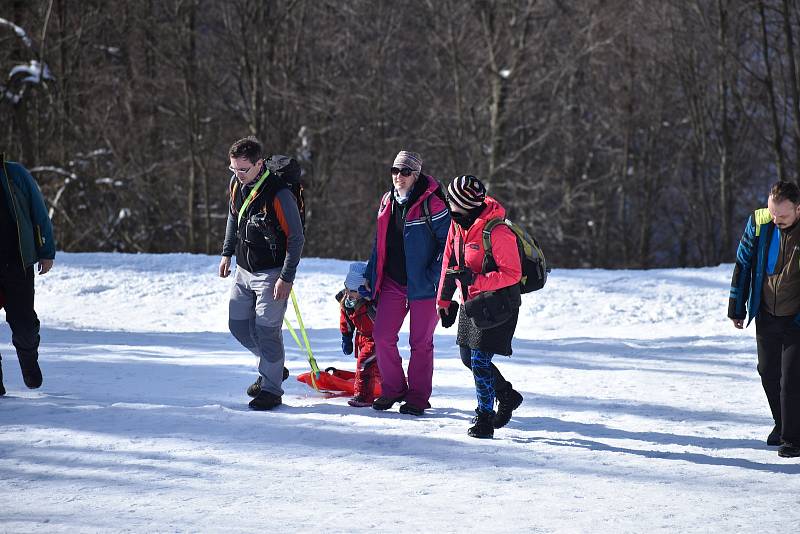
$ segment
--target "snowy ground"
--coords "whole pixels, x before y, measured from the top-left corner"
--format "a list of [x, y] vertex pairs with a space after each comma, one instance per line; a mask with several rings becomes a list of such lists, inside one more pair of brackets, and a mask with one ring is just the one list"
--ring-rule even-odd
[[[284, 406], [271, 413], [248, 412], [244, 390], [255, 376], [254, 362], [227, 333], [227, 291], [231, 281], [216, 278], [217, 258], [195, 255], [59, 254], [54, 270], [37, 280], [37, 309], [43, 324], [41, 358], [45, 381], [40, 391], [24, 389], [5, 324], [0, 329], [7, 396], [0, 400], [0, 532], [141, 532], [164, 531], [216, 532], [511, 531], [538, 532], [721, 532], [792, 531], [800, 522], [800, 461], [782, 459], [764, 441], [772, 423], [755, 368], [754, 328], [737, 332], [725, 317], [730, 268], [643, 271], [556, 270], [545, 290], [525, 297], [513, 358], [496, 357], [496, 363], [526, 399], [510, 424], [489, 441], [471, 439], [465, 435], [475, 404], [473, 381], [454, 350], [454, 329], [437, 331], [433, 407], [421, 418], [347, 407], [344, 398], [326, 399], [292, 378], [285, 383]], [[311, 259], [302, 262], [296, 290], [319, 365], [353, 369], [353, 359], [341, 354], [334, 295], [344, 278], [347, 262]], [[308, 369], [305, 356], [286, 334], [288, 366], [293, 376]]]

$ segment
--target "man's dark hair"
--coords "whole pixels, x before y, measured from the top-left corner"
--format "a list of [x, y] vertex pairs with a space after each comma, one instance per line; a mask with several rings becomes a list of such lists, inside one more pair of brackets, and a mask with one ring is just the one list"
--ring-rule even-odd
[[771, 187], [770, 196], [775, 202], [781, 202], [785, 200], [789, 200], [795, 205], [800, 204], [800, 189], [794, 182], [778, 181]]
[[253, 136], [249, 136], [233, 143], [229, 150], [229, 158], [240, 158], [245, 157], [253, 164], [257, 161], [262, 158], [262, 153], [263, 149], [261, 143]]

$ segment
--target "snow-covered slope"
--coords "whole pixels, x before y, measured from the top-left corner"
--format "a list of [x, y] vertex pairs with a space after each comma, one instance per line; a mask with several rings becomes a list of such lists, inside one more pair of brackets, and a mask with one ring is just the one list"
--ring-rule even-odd
[[[782, 459], [763, 442], [772, 425], [755, 368], [754, 328], [736, 332], [725, 317], [730, 268], [639, 271], [555, 270], [545, 290], [525, 297], [512, 358], [496, 357], [495, 362], [526, 398], [510, 424], [490, 442], [465, 436], [476, 403], [471, 375], [461, 364], [454, 346], [455, 329], [437, 329], [433, 406], [422, 418], [348, 407], [344, 398], [327, 399], [292, 378], [285, 383], [284, 405], [272, 413], [248, 412], [244, 390], [255, 376], [255, 362], [227, 333], [227, 294], [232, 280], [216, 277], [217, 257], [195, 255], [60, 254], [52, 272], [37, 279], [37, 309], [43, 324], [41, 357], [45, 385], [35, 392], [24, 389], [6, 324], [0, 331], [7, 396], [0, 399], [0, 532], [190, 531], [203, 532], [523, 531], [528, 532], [745, 532], [790, 529], [800, 523], [800, 461]], [[348, 262], [305, 258], [295, 287], [313, 348], [321, 367], [354, 368], [353, 359], [340, 353], [335, 294], [344, 279]], [[288, 366], [293, 376], [308, 369], [305, 355], [286, 334]]]

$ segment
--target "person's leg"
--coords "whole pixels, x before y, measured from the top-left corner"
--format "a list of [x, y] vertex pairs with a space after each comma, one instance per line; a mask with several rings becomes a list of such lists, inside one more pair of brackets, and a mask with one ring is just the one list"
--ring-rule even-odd
[[758, 370], [761, 380], [775, 424], [778, 429], [782, 428], [781, 405], [781, 359], [783, 340], [782, 326], [779, 319], [762, 310], [756, 319], [756, 334], [758, 358]]
[[381, 377], [382, 397], [390, 399], [400, 399], [405, 395], [408, 388], [402, 362], [397, 345], [399, 339], [398, 334], [408, 309], [405, 288], [387, 277], [383, 283], [378, 301], [373, 331], [377, 361]]
[[780, 407], [782, 419], [782, 439], [796, 446], [800, 446], [800, 327], [792, 323], [788, 326], [785, 334], [781, 362], [780, 395]]
[[491, 361], [494, 354], [474, 349], [471, 352], [471, 365], [475, 383], [478, 406], [478, 411], [485, 413], [494, 413], [494, 408], [495, 392], [491, 367]]
[[376, 375], [375, 370], [377, 367], [377, 360], [374, 351], [363, 352], [358, 342], [362, 337], [356, 336], [357, 353], [356, 364], [356, 368], [354, 384], [354, 396], [364, 403], [371, 403], [374, 399], [374, 386]]
[[40, 323], [34, 308], [34, 268], [31, 266], [24, 270], [20, 267], [4, 274], [3, 290], [5, 297], [6, 320], [12, 330], [12, 343], [15, 347], [26, 386], [32, 389], [40, 387], [42, 383], [42, 377], [38, 362], [38, 355]]
[[433, 335], [438, 322], [435, 299], [409, 301], [410, 315], [410, 333], [409, 337], [410, 353], [408, 372], [408, 381], [409, 389], [405, 399], [410, 404], [419, 408], [426, 408], [430, 406], [429, 401], [432, 390], [433, 360], [434, 354]]
[[[495, 392], [499, 395], [502, 391], [507, 391], [511, 389], [511, 385], [504, 377], [496, 366], [492, 362], [491, 367], [494, 383]], [[471, 364], [472, 354], [472, 350], [467, 346], [459, 346], [460, 356], [462, 362], [468, 369], [472, 370]]]
[[240, 343], [244, 347], [255, 355], [259, 356], [257, 345], [254, 337], [256, 293], [249, 286], [251, 275], [243, 269], [237, 268], [229, 299], [229, 329], [231, 333]]
[[282, 332], [282, 326], [289, 300], [275, 300], [273, 296], [274, 286], [280, 274], [280, 269], [271, 269], [253, 275], [251, 286], [256, 295], [254, 336], [257, 344], [259, 355], [259, 372], [263, 379], [261, 389], [278, 396], [283, 394], [282, 384], [285, 355]]

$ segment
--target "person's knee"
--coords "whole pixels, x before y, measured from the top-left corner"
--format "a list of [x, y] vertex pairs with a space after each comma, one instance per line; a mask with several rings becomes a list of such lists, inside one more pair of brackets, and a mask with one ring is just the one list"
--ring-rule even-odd
[[241, 343], [247, 345], [252, 344], [252, 336], [250, 328], [250, 320], [241, 320], [229, 319], [229, 330], [234, 337]]
[[398, 341], [398, 337], [397, 333], [387, 329], [381, 328], [375, 328], [373, 331], [373, 339], [376, 345], [390, 345]]
[[471, 354], [471, 364], [473, 369], [485, 369], [490, 367], [491, 363], [491, 357], [485, 353], [477, 350], [473, 350]]
[[283, 361], [285, 357], [281, 327], [258, 325], [257, 323], [256, 328], [256, 338], [260, 353], [267, 361], [273, 363]]
[[467, 347], [460, 346], [460, 357], [463, 365], [469, 369], [471, 369], [472, 363], [471, 364], [472, 356], [472, 351]]

